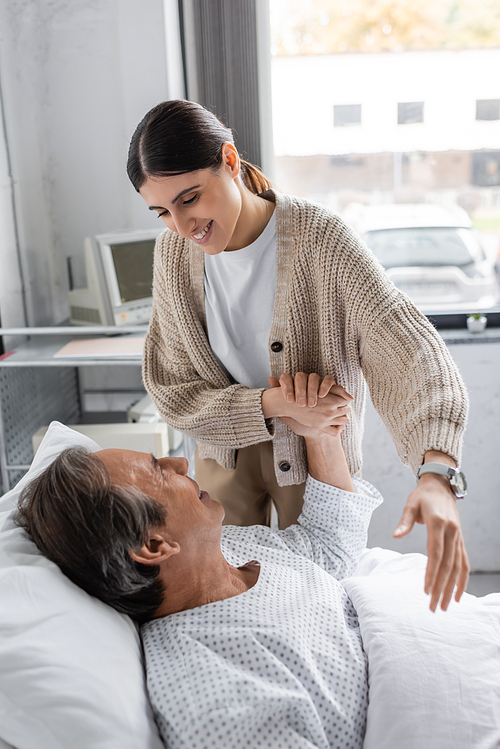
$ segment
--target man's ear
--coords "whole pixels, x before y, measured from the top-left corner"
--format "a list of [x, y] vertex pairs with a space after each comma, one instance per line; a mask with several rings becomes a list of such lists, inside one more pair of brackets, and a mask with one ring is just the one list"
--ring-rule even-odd
[[171, 556], [180, 552], [180, 545], [176, 542], [167, 540], [160, 534], [151, 534], [146, 544], [144, 544], [138, 551], [128, 550], [129, 554], [133, 560], [139, 563], [149, 565], [157, 565], [169, 558]]

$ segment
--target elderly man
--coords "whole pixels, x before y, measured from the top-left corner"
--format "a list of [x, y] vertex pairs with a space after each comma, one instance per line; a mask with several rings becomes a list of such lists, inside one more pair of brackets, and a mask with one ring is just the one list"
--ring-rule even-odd
[[[92, 454], [79, 447], [64, 451], [22, 494], [17, 518], [41, 550], [83, 589], [141, 623], [150, 696], [162, 736], [170, 749], [237, 748], [362, 747], [367, 709], [367, 671], [356, 612], [339, 580], [351, 574], [364, 547], [370, 516], [382, 497], [369, 483], [350, 477], [339, 434], [349, 419], [347, 406], [320, 429], [304, 426], [287, 418], [288, 427], [305, 437], [309, 474], [299, 523], [279, 532], [266, 527], [222, 527], [224, 509], [187, 476], [187, 461], [182, 458], [163, 458], [122, 450], [103, 450]], [[456, 574], [443, 562], [431, 591], [431, 609], [447, 607], [453, 593]], [[466, 584], [466, 571], [461, 574], [455, 597], [459, 601]]]
[[304, 428], [309, 468], [304, 508], [298, 524], [280, 532], [259, 526], [243, 528], [222, 525], [224, 509], [186, 475], [188, 462], [182, 458], [163, 458], [122, 450], [105, 450], [91, 454], [79, 447], [67, 450], [27, 488], [20, 502], [18, 519], [36, 543], [78, 586], [141, 622], [147, 670], [148, 689], [162, 736], [168, 747], [235, 747], [362, 747], [367, 707], [367, 669], [355, 610], [339, 580], [351, 573], [366, 542], [367, 527], [373, 510], [382, 500], [378, 492], [366, 482], [349, 476], [337, 426], [320, 434]]

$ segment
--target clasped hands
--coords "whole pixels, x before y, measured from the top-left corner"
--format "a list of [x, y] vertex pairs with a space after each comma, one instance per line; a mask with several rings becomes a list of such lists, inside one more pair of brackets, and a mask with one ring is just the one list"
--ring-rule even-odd
[[[430, 610], [435, 611], [439, 603], [442, 610], [446, 610], [455, 590], [455, 600], [459, 601], [466, 588], [470, 568], [463, 537], [455, 497], [446, 478], [429, 472], [420, 478], [416, 487], [410, 494], [399, 522], [393, 534], [396, 539], [408, 534], [416, 523], [427, 525], [427, 551], [428, 561], [424, 585], [425, 592], [430, 595]], [[263, 392], [262, 401], [264, 417], [278, 417], [294, 432], [305, 437], [324, 435], [337, 438], [349, 422], [350, 403], [352, 396], [329, 375], [323, 378], [318, 375], [299, 372], [294, 377], [283, 373], [280, 378], [269, 377], [270, 389]], [[447, 455], [437, 452], [428, 452], [425, 456], [425, 461], [436, 461], [455, 466], [454, 461]]]
[[337, 437], [349, 422], [350, 402], [354, 399], [342, 386], [336, 385], [333, 377], [329, 375], [322, 378], [317, 374], [307, 374], [300, 372], [293, 377], [283, 373], [279, 379], [273, 377], [269, 378], [271, 389], [264, 392], [262, 400], [264, 417], [277, 416], [294, 432], [302, 436], [326, 436]]

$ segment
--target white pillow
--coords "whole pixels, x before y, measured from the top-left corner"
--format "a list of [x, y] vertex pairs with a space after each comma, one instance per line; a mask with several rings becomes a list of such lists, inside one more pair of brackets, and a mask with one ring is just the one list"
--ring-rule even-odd
[[363, 645], [368, 657], [369, 671], [369, 702], [364, 749], [473, 749], [493, 749], [500, 746], [500, 593], [479, 598], [464, 593], [460, 603], [452, 601], [446, 613], [438, 609], [434, 615], [429, 609], [429, 599], [423, 590], [427, 558], [420, 554], [403, 554], [381, 549], [366, 550], [354, 577], [342, 581], [358, 612]]
[[62, 574], [57, 566], [42, 556], [23, 530], [15, 526], [12, 515], [23, 487], [49, 465], [64, 448], [80, 445], [94, 451], [100, 449], [92, 440], [54, 421], [41, 444], [29, 472], [16, 487], [0, 499], [0, 739], [18, 749], [158, 749], [162, 746], [146, 692], [140, 641], [133, 621], [85, 593]]

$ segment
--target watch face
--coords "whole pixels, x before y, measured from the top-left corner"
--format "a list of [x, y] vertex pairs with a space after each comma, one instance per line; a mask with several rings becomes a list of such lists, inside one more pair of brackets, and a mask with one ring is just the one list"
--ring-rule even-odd
[[467, 493], [467, 484], [465, 476], [462, 472], [456, 471], [450, 482], [455, 489], [455, 493], [459, 496], [465, 496]]

